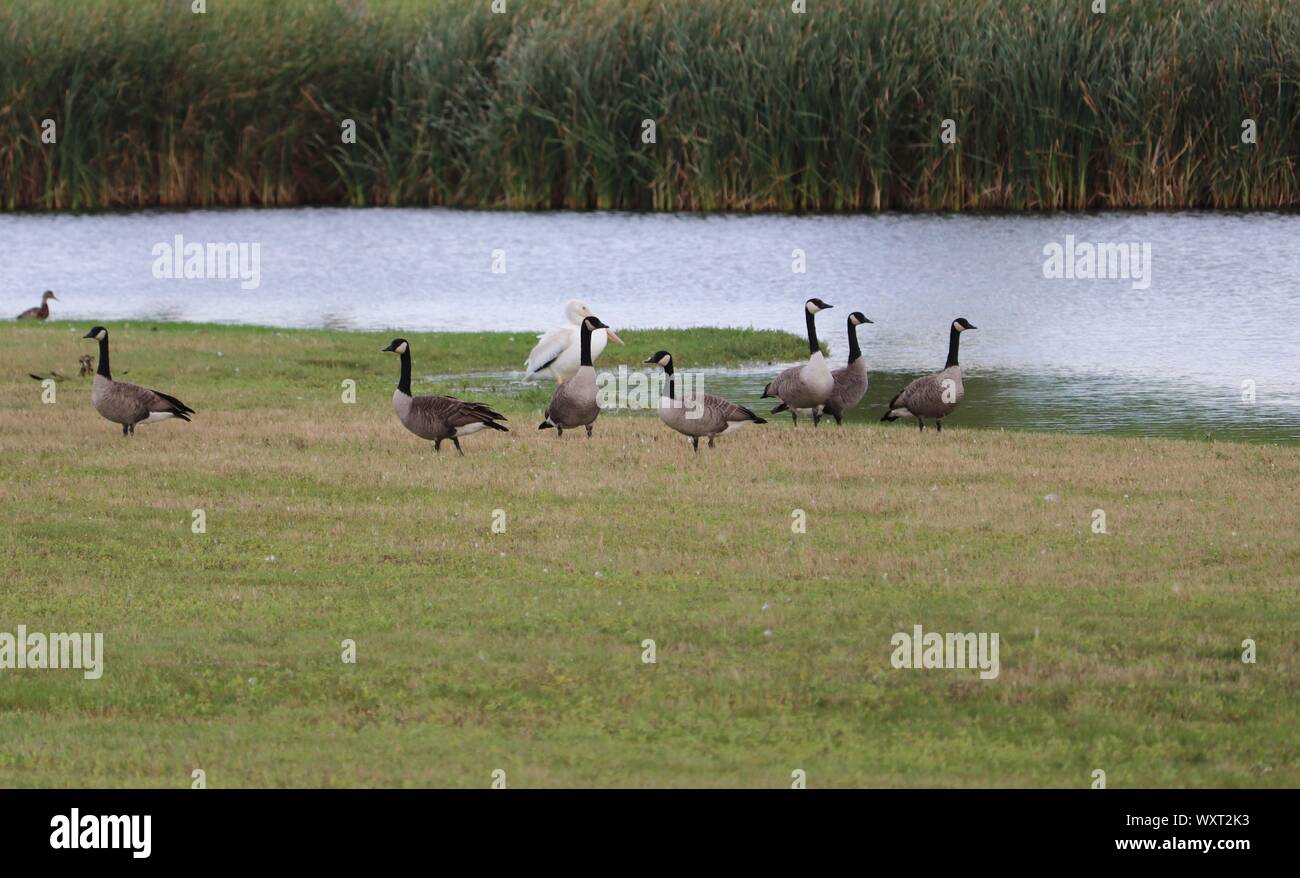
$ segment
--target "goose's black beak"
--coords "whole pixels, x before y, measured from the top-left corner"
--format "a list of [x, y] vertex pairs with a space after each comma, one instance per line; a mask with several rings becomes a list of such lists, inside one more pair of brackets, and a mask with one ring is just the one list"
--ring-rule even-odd
[[644, 360], [643, 364], [653, 365], [657, 365], [658, 361], [653, 356]]
[[395, 347], [391, 343], [383, 349], [379, 352], [395, 352]]
[[93, 331], [88, 333], [81, 338], [85, 339], [94, 339], [95, 337]]

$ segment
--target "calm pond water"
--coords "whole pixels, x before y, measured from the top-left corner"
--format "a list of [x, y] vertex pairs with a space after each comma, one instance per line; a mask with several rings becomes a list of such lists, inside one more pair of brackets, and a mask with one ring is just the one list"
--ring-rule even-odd
[[[665, 326], [750, 326], [803, 332], [801, 302], [814, 294], [837, 306], [818, 322], [837, 364], [845, 357], [844, 316], [859, 309], [876, 322], [859, 330], [872, 390], [858, 417], [877, 418], [889, 396], [909, 377], [942, 367], [950, 319], [964, 315], [980, 328], [962, 339], [968, 401], [949, 424], [1300, 442], [1300, 216], [1271, 214], [1127, 214], [1028, 216], [708, 216], [476, 212], [394, 209], [297, 209], [78, 215], [0, 215], [0, 314], [15, 314], [54, 288], [56, 317], [109, 323], [126, 319], [209, 321], [300, 327], [418, 330], [542, 330], [557, 324], [564, 299], [582, 297], [614, 328]], [[257, 245], [256, 289], [235, 279], [155, 278], [160, 243], [174, 246], [178, 235], [183, 243]], [[1059, 244], [1074, 269], [1097, 243], [1150, 248], [1142, 278], [1053, 277], [1044, 248]], [[709, 372], [708, 388], [753, 404], [773, 365]], [[511, 383], [509, 376], [473, 376], [468, 383]], [[796, 250], [802, 250], [806, 271], [795, 272]]]

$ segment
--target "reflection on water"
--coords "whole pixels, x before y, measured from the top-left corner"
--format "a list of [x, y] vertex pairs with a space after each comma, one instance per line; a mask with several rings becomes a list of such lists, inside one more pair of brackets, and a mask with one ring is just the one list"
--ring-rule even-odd
[[[1300, 216], [1271, 214], [1126, 214], [1026, 216], [734, 216], [473, 212], [407, 209], [296, 209], [77, 215], [0, 215], [0, 315], [37, 304], [41, 289], [55, 289], [54, 315], [108, 324], [127, 319], [211, 321], [347, 329], [540, 331], [557, 324], [564, 299], [581, 296], [615, 329], [660, 326], [749, 326], [802, 332], [802, 300], [815, 294], [838, 307], [818, 319], [837, 364], [845, 357], [844, 315], [860, 309], [876, 322], [859, 333], [874, 376], [866, 407], [880, 407], [905, 379], [941, 367], [950, 319], [965, 315], [981, 328], [962, 341], [970, 397], [953, 424], [1293, 441], [1300, 435], [1300, 283]], [[237, 280], [160, 280], [152, 277], [153, 247], [180, 234], [188, 241], [259, 243], [262, 287], [244, 291]], [[1151, 282], [1044, 278], [1044, 248], [1070, 242], [1150, 245]], [[719, 372], [720, 389], [747, 403], [751, 376]], [[1255, 403], [1242, 401], [1245, 383], [1254, 381]], [[795, 273], [797, 250], [807, 271]]]

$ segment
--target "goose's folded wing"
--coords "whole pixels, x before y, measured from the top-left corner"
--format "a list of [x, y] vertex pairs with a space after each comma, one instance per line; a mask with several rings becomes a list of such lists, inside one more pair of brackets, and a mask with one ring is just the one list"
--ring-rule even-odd
[[736, 404], [728, 400], [721, 400], [725, 405], [724, 411], [724, 416], [727, 422], [756, 421], [761, 419], [751, 410], [746, 407]]
[[427, 423], [438, 421], [452, 427], [493, 420], [505, 420], [503, 416], [483, 404], [463, 401], [455, 397], [438, 395], [415, 397], [412, 401], [410, 414]]
[[173, 406], [167, 403], [160, 395], [149, 389], [129, 382], [116, 381], [111, 383], [103, 402], [113, 413], [132, 418], [143, 418], [151, 412], [169, 412], [173, 410]]
[[783, 398], [798, 387], [801, 375], [802, 366], [794, 366], [783, 371], [770, 383], [769, 388], [772, 396]]
[[558, 327], [538, 337], [539, 341], [530, 353], [526, 362], [526, 375], [531, 375], [547, 367], [566, 349], [573, 343], [575, 330], [571, 327]]
[[195, 414], [194, 410], [173, 396], [154, 390], [141, 389], [152, 397], [149, 401], [149, 410], [155, 412], [171, 412], [177, 410], [186, 414]]
[[937, 375], [928, 375], [914, 380], [905, 387], [894, 400], [911, 409], [930, 410], [943, 404], [943, 388]]
[[711, 416], [713, 429], [721, 431], [726, 429], [730, 424], [756, 420], [754, 413], [724, 398], [706, 394], [704, 395], [708, 412]]
[[691, 406], [698, 402], [703, 407], [704, 415], [714, 421], [720, 427], [732, 422], [752, 420], [756, 417], [753, 412], [726, 399], [712, 394], [701, 394], [686, 396], [686, 405]]

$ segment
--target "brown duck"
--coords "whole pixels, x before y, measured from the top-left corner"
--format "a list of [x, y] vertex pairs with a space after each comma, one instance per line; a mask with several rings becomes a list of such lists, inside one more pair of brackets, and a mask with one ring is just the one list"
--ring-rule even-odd
[[43, 293], [40, 306], [33, 307], [26, 310], [19, 314], [16, 319], [22, 320], [27, 319], [46, 320], [50, 313], [48, 301], [52, 299], [57, 301], [57, 296], [51, 291], [48, 290]]

